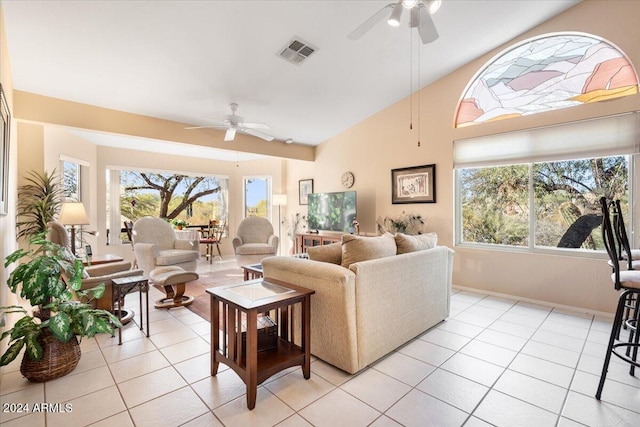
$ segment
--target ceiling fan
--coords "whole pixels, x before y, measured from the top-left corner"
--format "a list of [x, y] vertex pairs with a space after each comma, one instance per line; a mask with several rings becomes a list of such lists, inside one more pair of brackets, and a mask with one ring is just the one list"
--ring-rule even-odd
[[409, 26], [417, 29], [423, 44], [431, 43], [437, 39], [439, 35], [431, 17], [439, 8], [442, 2], [441, 0], [400, 0], [395, 3], [388, 4], [368, 19], [347, 36], [352, 40], [358, 39], [371, 29], [383, 19], [387, 16], [387, 23], [391, 26], [396, 27], [400, 25], [400, 19], [404, 8], [410, 12]]
[[219, 128], [226, 130], [224, 141], [234, 141], [236, 132], [242, 133], [258, 137], [267, 141], [272, 141], [274, 137], [256, 129], [271, 129], [268, 125], [261, 123], [245, 122], [243, 117], [236, 115], [238, 104], [236, 103], [230, 103], [230, 107], [232, 114], [223, 116], [223, 121], [208, 119], [210, 120], [219, 123], [208, 126], [203, 126], [187, 127], [186, 129]]

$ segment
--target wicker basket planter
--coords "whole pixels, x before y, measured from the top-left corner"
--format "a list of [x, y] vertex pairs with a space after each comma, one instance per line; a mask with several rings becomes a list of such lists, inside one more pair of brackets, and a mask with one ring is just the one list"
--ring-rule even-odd
[[75, 369], [80, 359], [81, 354], [80, 345], [74, 335], [68, 342], [64, 343], [55, 338], [48, 329], [43, 329], [38, 341], [43, 349], [43, 357], [38, 361], [33, 361], [25, 352], [21, 364], [20, 371], [24, 377], [33, 382], [44, 382], [58, 378], [68, 374]]

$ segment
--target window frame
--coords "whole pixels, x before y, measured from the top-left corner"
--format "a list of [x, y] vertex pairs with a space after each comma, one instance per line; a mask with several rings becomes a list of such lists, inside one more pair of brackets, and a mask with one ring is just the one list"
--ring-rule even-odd
[[[603, 259], [607, 256], [604, 250], [593, 250], [578, 248], [563, 248], [539, 246], [535, 244], [536, 219], [534, 210], [535, 202], [533, 167], [536, 162], [527, 162], [529, 178], [528, 183], [529, 223], [529, 241], [527, 246], [517, 246], [463, 241], [461, 178], [461, 170], [466, 168], [454, 168], [454, 247], [488, 250], [493, 250], [520, 253], [531, 253], [589, 258], [598, 258]], [[635, 172], [640, 170], [640, 154], [626, 154], [628, 167], [627, 174], [628, 195], [629, 199], [628, 208], [625, 215], [627, 231], [632, 247], [638, 246], [639, 235], [638, 230], [640, 219], [635, 218], [634, 214], [637, 209], [638, 200], [637, 187], [634, 183], [636, 179], [640, 179]], [[605, 158], [614, 156], [601, 156]], [[511, 165], [498, 165], [502, 167]]]
[[[223, 194], [222, 197], [226, 210], [222, 219], [228, 220], [230, 209], [228, 192], [229, 194], [230, 178], [228, 175], [220, 174], [173, 170], [146, 168], [144, 167], [140, 168], [129, 166], [123, 166], [107, 165], [105, 168], [105, 180], [107, 183], [106, 190], [105, 204], [108, 208], [105, 220], [107, 230], [117, 230], [116, 234], [109, 232], [107, 245], [111, 246], [116, 245], [129, 245], [130, 243], [123, 243], [119, 236], [123, 227], [120, 223], [121, 213], [119, 200], [121, 195], [121, 171], [127, 171], [142, 172], [164, 174], [177, 174], [189, 176], [196, 176], [211, 177], [226, 181], [223, 186], [221, 182]], [[112, 200], [117, 200], [116, 204]]]
[[273, 197], [272, 186], [272, 176], [268, 175], [247, 175], [242, 177], [242, 210], [243, 208], [242, 218], [244, 219], [248, 217], [247, 212], [247, 202], [246, 197], [247, 189], [246, 185], [248, 180], [255, 179], [262, 179], [266, 180], [267, 187], [266, 190], [266, 208], [267, 210], [265, 218], [273, 222], [273, 214], [272, 201]]

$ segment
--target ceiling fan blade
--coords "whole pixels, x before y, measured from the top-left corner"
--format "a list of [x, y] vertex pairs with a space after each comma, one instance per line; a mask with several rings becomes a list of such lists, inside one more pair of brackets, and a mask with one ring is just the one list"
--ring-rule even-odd
[[419, 9], [420, 9], [418, 5], [415, 5], [410, 11], [410, 19], [409, 26], [410, 28], [414, 28], [418, 26], [420, 21], [419, 14]]
[[419, 21], [418, 30], [421, 40], [423, 44], [427, 44], [432, 42], [438, 39], [439, 35], [427, 7], [421, 6], [419, 13]]
[[246, 128], [241, 129], [242, 132], [268, 141], [271, 141], [275, 138], [265, 133], [258, 131], [254, 129]]
[[225, 134], [224, 141], [233, 141], [235, 137], [236, 132], [236, 128], [235, 127], [231, 127], [229, 128], [228, 128]]
[[252, 129], [270, 129], [270, 128], [267, 124], [263, 123], [249, 122], [242, 122], [241, 125], [242, 127]]
[[379, 22], [386, 17], [388, 17], [390, 12], [394, 7], [394, 3], [390, 3], [384, 7], [368, 19], [347, 36], [351, 40], [357, 40], [372, 28]]

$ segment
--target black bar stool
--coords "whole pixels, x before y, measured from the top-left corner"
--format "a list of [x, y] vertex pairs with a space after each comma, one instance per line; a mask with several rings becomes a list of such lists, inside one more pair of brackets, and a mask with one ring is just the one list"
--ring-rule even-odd
[[[603, 216], [602, 232], [604, 245], [610, 258], [609, 263], [613, 269], [612, 281], [616, 290], [622, 290], [618, 302], [604, 364], [597, 392], [595, 398], [600, 400], [612, 353], [630, 365], [630, 375], [634, 375], [636, 367], [640, 367], [637, 361], [638, 348], [640, 347], [638, 329], [640, 311], [638, 305], [640, 290], [640, 270], [634, 270], [631, 253], [627, 253], [629, 270], [622, 270], [620, 265], [623, 258], [618, 254], [618, 248], [630, 251], [628, 242], [621, 241], [622, 236], [626, 237], [626, 233], [619, 201], [609, 203], [603, 196], [600, 200]], [[620, 340], [620, 331], [623, 325], [629, 330], [629, 336], [627, 341]], [[613, 209], [614, 222], [615, 226], [612, 226], [610, 210]]]

